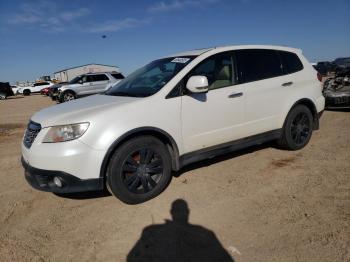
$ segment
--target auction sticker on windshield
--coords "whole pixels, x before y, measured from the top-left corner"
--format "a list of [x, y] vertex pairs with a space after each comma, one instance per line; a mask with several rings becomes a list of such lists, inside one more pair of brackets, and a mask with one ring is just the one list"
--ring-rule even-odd
[[187, 58], [184, 58], [178, 57], [174, 59], [170, 62], [177, 63], [186, 63], [191, 59]]

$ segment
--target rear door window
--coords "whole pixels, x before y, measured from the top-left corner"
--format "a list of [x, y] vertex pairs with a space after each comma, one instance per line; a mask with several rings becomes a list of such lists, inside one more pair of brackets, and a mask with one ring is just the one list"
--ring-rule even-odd
[[266, 79], [283, 75], [281, 63], [278, 54], [275, 50], [261, 49], [244, 49], [235, 51], [235, 54], [238, 71], [239, 79], [239, 83], [244, 83]]
[[291, 52], [283, 51], [278, 51], [281, 58], [283, 69], [285, 73], [285, 74], [289, 74], [297, 72], [302, 70], [303, 69], [303, 65], [297, 55]]
[[92, 82], [105, 81], [110, 79], [104, 74], [98, 74], [96, 75], [91, 75], [92, 79]]
[[97, 75], [88, 75], [87, 80], [87, 82], [94, 82], [105, 81], [109, 80], [108, 76], [107, 76], [104, 74], [101, 74]]

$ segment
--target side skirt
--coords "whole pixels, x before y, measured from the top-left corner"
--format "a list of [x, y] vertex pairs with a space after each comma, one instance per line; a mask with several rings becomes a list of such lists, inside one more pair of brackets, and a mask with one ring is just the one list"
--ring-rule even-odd
[[278, 129], [276, 130], [270, 131], [260, 134], [248, 137], [233, 141], [203, 149], [185, 154], [180, 157], [180, 168], [191, 163], [197, 162], [206, 159], [225, 154], [255, 145], [258, 145], [270, 141], [275, 140], [280, 138], [282, 134], [282, 129]]

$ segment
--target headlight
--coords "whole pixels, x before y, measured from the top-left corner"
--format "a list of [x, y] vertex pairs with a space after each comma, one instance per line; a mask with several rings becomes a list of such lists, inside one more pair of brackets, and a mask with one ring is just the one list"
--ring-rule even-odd
[[49, 128], [49, 130], [43, 140], [43, 143], [50, 143], [63, 142], [72, 140], [76, 139], [80, 137], [85, 133], [89, 126], [89, 123], [80, 123], [76, 124], [57, 126], [53, 126]]

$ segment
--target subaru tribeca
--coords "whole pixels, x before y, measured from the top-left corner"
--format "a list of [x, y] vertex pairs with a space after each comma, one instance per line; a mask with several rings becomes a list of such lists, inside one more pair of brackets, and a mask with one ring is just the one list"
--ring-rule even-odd
[[118, 198], [129, 205], [146, 201], [160, 194], [170, 181], [172, 172], [181, 169], [184, 165], [228, 152], [268, 141], [275, 140], [285, 149], [296, 150], [303, 148], [309, 141], [313, 131], [319, 128], [319, 118], [324, 108], [325, 100], [322, 94], [321, 84], [317, 78], [317, 73], [299, 49], [275, 46], [256, 46], [221, 47], [198, 50], [181, 53], [156, 60], [139, 69], [110, 89], [104, 95], [96, 95], [43, 109], [32, 116], [25, 133], [22, 148], [22, 161], [25, 171], [25, 178], [34, 188], [45, 191], [60, 193], [97, 190], [102, 190], [105, 186]]

